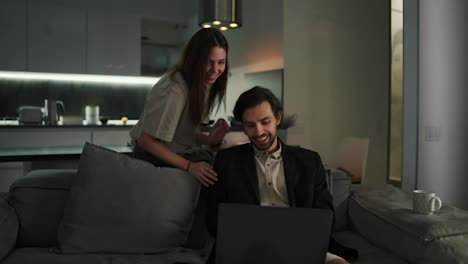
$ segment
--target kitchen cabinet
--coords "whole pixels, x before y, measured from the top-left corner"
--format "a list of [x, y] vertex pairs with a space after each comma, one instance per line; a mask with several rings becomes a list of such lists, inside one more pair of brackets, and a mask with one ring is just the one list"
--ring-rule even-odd
[[57, 147], [64, 146], [68, 147], [79, 146], [83, 146], [85, 142], [89, 142], [100, 145], [126, 145], [130, 140], [129, 132], [133, 126], [83, 126], [77, 127], [40, 127], [36, 128], [14, 127], [0, 128], [0, 149], [5, 148], [21, 148], [44, 147]]
[[27, 43], [28, 51], [28, 71], [41, 72], [76, 73], [86, 73], [86, 8], [72, 7], [56, 4], [46, 3], [38, 1], [29, 1], [28, 12], [28, 39]]
[[89, 10], [88, 15], [87, 40], [87, 72], [93, 74], [122, 75], [140, 75], [140, 21], [139, 17], [117, 13], [102, 12]]
[[51, 127], [35, 128], [27, 128], [19, 127], [17, 128], [4, 128], [0, 130], [0, 148], [16, 148], [39, 147], [69, 146], [81, 146], [87, 141], [91, 142], [91, 136], [90, 129], [84, 128], [55, 128]]
[[[82, 146], [87, 141], [91, 141], [91, 135], [88, 129], [80, 128], [64, 129], [60, 130], [56, 128], [19, 128], [6, 128], [0, 129], [0, 150], [3, 149], [37, 147], [72, 146]], [[46, 162], [40, 162], [37, 164], [33, 164], [33, 162], [0, 162], [0, 192], [4, 192], [8, 190], [9, 185], [14, 181], [32, 169], [42, 166]], [[68, 164], [72, 161], [55, 161], [47, 164], [50, 168], [71, 168]], [[64, 167], [64, 162], [65, 162], [68, 167]]]
[[0, 70], [66, 73], [125, 75], [140, 76], [140, 67], [141, 47], [140, 43], [141, 33], [139, 16], [118, 13], [98, 11], [84, 6], [67, 4], [61, 1], [0, 0]]
[[[61, 147], [65, 148], [74, 147], [82, 147], [87, 141], [98, 145], [107, 146], [126, 146], [130, 139], [129, 133], [131, 126], [97, 126], [95, 127], [42, 127], [34, 128], [14, 127], [0, 128], [0, 150], [22, 149], [52, 147]], [[8, 190], [8, 186], [15, 180], [30, 171], [36, 169], [78, 169], [78, 160], [55, 160], [41, 160], [18, 162], [9, 162], [11, 159], [6, 162], [0, 162], [0, 192], [4, 192]]]
[[0, 66], [0, 70], [27, 71], [27, 58], [26, 54], [27, 47], [26, 43], [27, 37], [27, 17], [26, 0], [0, 0]]
[[126, 144], [130, 142], [130, 135], [129, 137], [130, 128], [128, 129], [116, 129], [109, 128], [105, 129], [97, 129], [93, 130], [92, 138], [92, 142], [95, 144], [100, 145], [128, 145]]

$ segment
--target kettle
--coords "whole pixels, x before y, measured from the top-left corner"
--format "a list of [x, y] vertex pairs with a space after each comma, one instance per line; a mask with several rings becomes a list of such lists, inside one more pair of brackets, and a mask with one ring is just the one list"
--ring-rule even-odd
[[57, 125], [60, 118], [60, 116], [64, 114], [64, 104], [62, 101], [56, 100], [49, 100], [45, 99], [44, 102], [44, 114], [45, 124], [53, 126]]

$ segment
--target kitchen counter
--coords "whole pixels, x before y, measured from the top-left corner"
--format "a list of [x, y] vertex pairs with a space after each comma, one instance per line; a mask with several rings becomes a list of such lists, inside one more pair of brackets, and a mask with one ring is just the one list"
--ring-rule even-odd
[[129, 133], [132, 127], [129, 125], [100, 125], [86, 126], [80, 125], [48, 126], [24, 126], [18, 125], [16, 126], [0, 126], [0, 150], [9, 149], [19, 149], [43, 147], [58, 147], [67, 146], [82, 147], [87, 142], [93, 143], [98, 145], [107, 146], [127, 146], [131, 139]]
[[[56, 146], [54, 147], [39, 147], [17, 148], [0, 148], [0, 162], [25, 161], [50, 160], [78, 160], [82, 152], [83, 147], [79, 146]], [[120, 153], [127, 154], [132, 154], [132, 149], [130, 146], [114, 145], [102, 146]]]
[[84, 121], [80, 122], [70, 122], [53, 126], [46, 125], [42, 124], [19, 124], [18, 120], [0, 120], [0, 128], [9, 128], [13, 127], [18, 128], [18, 127], [31, 128], [55, 128], [70, 127], [74, 128], [83, 127], [113, 127], [111, 128], [120, 127], [131, 127], [135, 125], [139, 120], [129, 120], [124, 123], [120, 120], [110, 120], [105, 124], [88, 124]]

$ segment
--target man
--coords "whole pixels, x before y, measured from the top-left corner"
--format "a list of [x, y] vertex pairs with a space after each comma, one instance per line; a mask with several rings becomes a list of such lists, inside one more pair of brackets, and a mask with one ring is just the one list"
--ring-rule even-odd
[[[207, 222], [209, 231], [216, 237], [217, 216], [219, 203], [236, 203], [255, 204], [265, 206], [317, 208], [333, 210], [332, 198], [327, 189], [324, 169], [319, 155], [315, 152], [298, 147], [287, 146], [277, 138], [277, 127], [282, 121], [282, 108], [278, 99], [267, 89], [257, 86], [241, 94], [237, 101], [234, 110], [234, 116], [236, 120], [241, 122], [245, 133], [249, 137], [250, 143], [229, 148], [218, 153], [214, 163], [214, 169], [219, 174], [218, 182], [212, 187], [208, 201], [208, 211]], [[348, 263], [344, 259], [328, 252], [327, 257], [327, 263]], [[337, 252], [345, 248], [331, 239], [330, 251]]]

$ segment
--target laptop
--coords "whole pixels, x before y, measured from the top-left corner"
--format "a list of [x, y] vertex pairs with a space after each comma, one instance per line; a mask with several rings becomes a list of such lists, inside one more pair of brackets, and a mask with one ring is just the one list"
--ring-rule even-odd
[[256, 205], [238, 204], [230, 204], [224, 203], [219, 206], [216, 251], [216, 264], [321, 264], [325, 263], [331, 230], [333, 214], [330, 210], [306, 208], [294, 208], [264, 207]]

